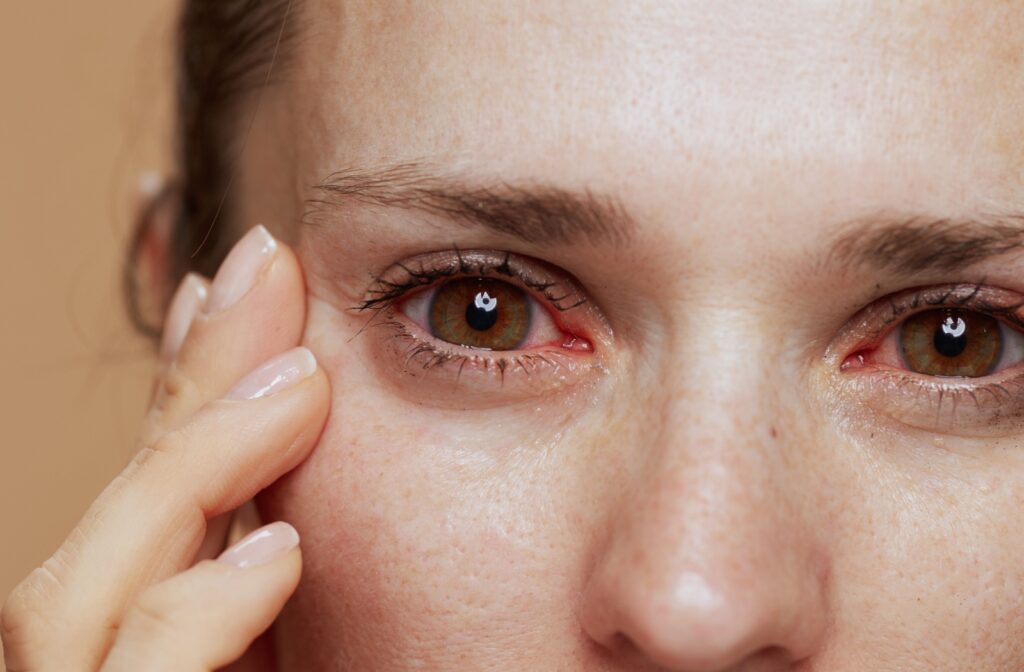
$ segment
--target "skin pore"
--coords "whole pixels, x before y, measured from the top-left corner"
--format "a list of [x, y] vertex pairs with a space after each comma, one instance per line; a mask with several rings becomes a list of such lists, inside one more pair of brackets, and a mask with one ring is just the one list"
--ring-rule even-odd
[[[332, 412], [318, 447], [304, 464], [259, 497], [265, 520], [289, 520], [303, 538], [303, 581], [274, 628], [283, 669], [778, 670], [1013, 670], [1024, 666], [1023, 539], [1016, 521], [1024, 503], [1024, 414], [1019, 361], [978, 381], [929, 379], [883, 359], [885, 331], [927, 300], [953, 296], [1007, 309], [1024, 300], [1024, 256], [1018, 251], [1022, 136], [1021, 19], [1012, 2], [728, 2], [379, 3], [306, 0], [295, 4], [293, 54], [260, 98], [236, 183], [242, 223], [261, 222], [295, 247], [306, 274], [309, 310], [304, 339], [332, 381]], [[572, 352], [542, 343], [556, 364], [497, 364], [500, 352], [430, 365], [410, 348], [425, 338], [398, 304], [359, 311], [384, 281], [401, 285], [412, 271], [453, 268], [464, 252], [472, 268], [495, 269], [506, 259], [586, 302], [564, 312], [548, 306], [560, 329], [587, 339], [592, 349]], [[615, 234], [546, 235], [546, 223], [566, 220], [614, 223]]]

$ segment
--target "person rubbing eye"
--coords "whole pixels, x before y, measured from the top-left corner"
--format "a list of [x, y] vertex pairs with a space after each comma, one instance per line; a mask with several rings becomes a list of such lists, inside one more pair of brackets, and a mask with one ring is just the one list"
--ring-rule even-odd
[[[1024, 538], [1016, 522], [1024, 504], [1024, 275], [1021, 174], [1024, 15], [1014, 3], [746, 0], [656, 2], [412, 3], [293, 0], [184, 1], [180, 37], [180, 171], [141, 218], [130, 264], [138, 306], [170, 304], [161, 324], [161, 375], [134, 462], [96, 502], [65, 546], [15, 590], [3, 612], [3, 646], [10, 670], [261, 669], [265, 670], [948, 671], [1024, 670]], [[231, 512], [243, 504], [255, 533], [227, 535]]]

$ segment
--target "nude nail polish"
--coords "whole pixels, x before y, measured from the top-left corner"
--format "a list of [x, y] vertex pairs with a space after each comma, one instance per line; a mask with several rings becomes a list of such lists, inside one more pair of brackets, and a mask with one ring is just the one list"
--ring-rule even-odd
[[273, 256], [277, 248], [277, 242], [262, 225], [257, 225], [239, 240], [227, 256], [215, 276], [205, 310], [209, 314], [218, 313], [230, 307], [246, 294], [256, 283], [262, 270]]
[[266, 564], [295, 547], [299, 544], [299, 536], [294, 527], [284, 522], [275, 522], [254, 531], [223, 552], [216, 560], [239, 567], [244, 568]]
[[243, 378], [227, 393], [226, 398], [231, 400], [254, 399], [266, 396], [289, 388], [312, 374], [317, 368], [316, 358], [306, 347], [298, 347], [278, 355], [255, 369]]
[[174, 296], [167, 314], [160, 348], [161, 358], [165, 361], [170, 361], [175, 357], [188, 332], [195, 315], [201, 310], [207, 300], [208, 291], [205, 283], [199, 276], [190, 273], [183, 279]]

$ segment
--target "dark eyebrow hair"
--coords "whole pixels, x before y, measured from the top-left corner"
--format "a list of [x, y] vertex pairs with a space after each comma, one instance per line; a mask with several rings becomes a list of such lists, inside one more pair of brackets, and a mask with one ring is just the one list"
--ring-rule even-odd
[[349, 200], [380, 206], [404, 208], [442, 216], [468, 226], [481, 226], [490, 230], [515, 237], [535, 246], [588, 243], [623, 246], [631, 241], [636, 223], [616, 199], [587, 190], [573, 191], [549, 185], [514, 185], [499, 180], [477, 183], [462, 177], [432, 173], [423, 162], [407, 162], [371, 169], [349, 169], [333, 173], [313, 188], [317, 195], [307, 200], [303, 221], [309, 223], [322, 210]]
[[867, 266], [901, 275], [914, 274], [929, 270], [941, 272], [953, 271], [987, 259], [1005, 254], [1021, 248], [1024, 243], [1024, 215], [1013, 214], [977, 217], [973, 219], [941, 218], [922, 216], [905, 216], [883, 213], [852, 221], [843, 226], [843, 231], [832, 245], [828, 260], [848, 266]]

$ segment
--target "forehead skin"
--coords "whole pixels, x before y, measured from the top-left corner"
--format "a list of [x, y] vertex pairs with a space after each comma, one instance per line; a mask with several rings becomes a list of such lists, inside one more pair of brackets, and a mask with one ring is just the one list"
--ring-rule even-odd
[[[1020, 173], [1022, 138], [1020, 45], [1024, 20], [1014, 2], [771, 2], [443, 3], [302, 2], [298, 18], [297, 67], [285, 78], [291, 113], [306, 131], [292, 137], [302, 158], [307, 186], [335, 169], [388, 159], [424, 158], [476, 172], [608, 189], [620, 195], [648, 221], [671, 223], [671, 231], [648, 230], [650, 237], [678, 237], [679, 222], [695, 222], [687, 237], [699, 235], [701, 222], [744, 229], [766, 219], [774, 226], [807, 228], [808, 221], [888, 206], [953, 213], [1011, 200], [1019, 185], [1005, 180]], [[764, 208], [765, 193], [777, 194], [768, 213]]]
[[[636, 303], [664, 301], [674, 319], [691, 296], [675, 278], [696, 277], [738, 300], [739, 310], [704, 314], [727, 324], [709, 324], [691, 379], [719, 386], [702, 394], [728, 410], [743, 407], [727, 396], [753, 379], [768, 360], [725, 317], [749, 318], [750, 334], [770, 330], [752, 316], [753, 292], [773, 311], [791, 263], [824, 246], [841, 222], [883, 209], [949, 216], [1023, 208], [1019, 183], [1024, 154], [1024, 91], [1020, 63], [1024, 24], [1017, 2], [719, 1], [697, 2], [306, 2], [296, 3], [294, 58], [261, 104], [241, 178], [242, 222], [297, 222], [310, 187], [338, 169], [421, 159], [445, 172], [614, 194], [639, 223], [626, 260], [590, 249], [550, 255], [597, 291], [656, 277]], [[480, 603], [489, 606], [527, 602], [529, 624], [547, 614], [537, 604], [567, 605], [586, 562], [501, 548], [502, 564], [476, 531], [490, 529], [444, 497], [444, 476], [428, 455], [443, 434], [413, 412], [396, 420], [383, 412], [394, 400], [375, 396], [372, 380], [357, 391], [348, 386], [361, 372], [331, 312], [330, 288], [317, 277], [315, 243], [299, 237], [313, 303], [306, 337], [332, 375], [337, 409], [312, 460], [264, 502], [272, 515], [299, 523], [306, 546], [306, 568], [290, 635], [330, 649], [338, 610], [349, 610], [347, 643], [357, 650], [402, 613], [421, 627], [410, 638], [445, 640], [448, 613], [416, 614], [428, 592], [454, 596], [470, 562], [486, 588]], [[934, 489], [890, 507], [897, 489], [917, 487], [883, 460], [864, 468], [859, 453], [836, 448], [844, 439], [819, 430], [835, 479], [808, 480], [807, 500], [833, 497], [829, 532], [847, 538], [836, 545], [836, 613], [867, 622], [871, 637], [840, 632], [834, 640], [837, 669], [874, 669], [905, 654], [903, 638], [916, 640], [918, 669], [937, 669], [972, 646], [1000, 661], [1021, 659], [1003, 624], [1019, 611], [1014, 549], [993, 543], [1007, 527], [987, 511], [1019, 511], [1024, 491], [1011, 468], [988, 483], [988, 463], [978, 460], [977, 479], [954, 488], [939, 474]], [[564, 444], [596, 443], [590, 454], [608, 456], [619, 444], [642, 445], [650, 430], [626, 381], [620, 381], [622, 417], [585, 431], [568, 422]], [[399, 252], [334, 228], [347, 261], [394, 262]], [[439, 531], [433, 540], [419, 515], [445, 507], [447, 530], [467, 531], [454, 558]], [[543, 539], [548, 520], [528, 520], [530, 509], [505, 510], [495, 501], [489, 514]], [[546, 493], [599, 482], [578, 457]], [[533, 570], [536, 585], [525, 591], [507, 573], [512, 559]], [[579, 524], [542, 547], [569, 553], [585, 541], [572, 536]], [[580, 634], [571, 614], [561, 614], [551, 636]], [[370, 521], [395, 532], [394, 549], [380, 548]], [[973, 559], [962, 559], [947, 537], [950, 529], [962, 530], [958, 545], [972, 548]], [[517, 627], [515, 611], [504, 610], [496, 629]], [[977, 628], [965, 633], [958, 617], [968, 606]], [[423, 573], [400, 575], [415, 550]], [[512, 418], [507, 441], [517, 441], [525, 422]], [[754, 405], [763, 389], [750, 384], [742, 401]], [[732, 375], [720, 366], [731, 354], [742, 373]], [[644, 324], [671, 331], [680, 324], [668, 319]], [[469, 602], [466, 611], [477, 617], [489, 611]], [[903, 560], [918, 557], [914, 572], [904, 573]], [[854, 500], [854, 494], [879, 494], [877, 501]], [[984, 581], [974, 581], [982, 566], [993, 567]], [[753, 419], [736, 433], [755, 434]]]

